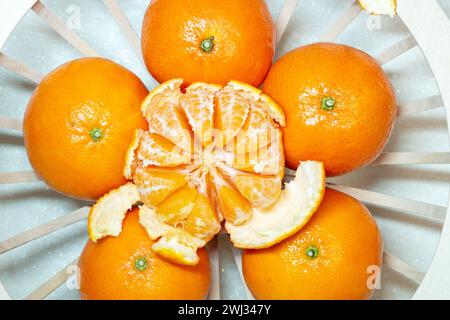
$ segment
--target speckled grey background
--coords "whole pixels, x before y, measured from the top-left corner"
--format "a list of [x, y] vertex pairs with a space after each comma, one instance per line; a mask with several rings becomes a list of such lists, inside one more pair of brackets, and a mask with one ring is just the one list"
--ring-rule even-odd
[[[81, 222], [0, 256], [0, 279], [13, 298], [22, 298], [80, 254], [87, 237], [85, 223]], [[450, 175], [450, 165], [421, 166], [369, 167], [336, 180], [340, 183], [445, 206], [448, 198]], [[57, 194], [41, 183], [17, 185], [0, 185], [0, 241], [32, 227], [43, 223], [86, 204]], [[73, 0], [43, 0], [45, 4], [65, 20], [69, 19], [73, 6], [80, 9], [81, 25], [77, 33], [102, 55], [123, 64], [139, 75], [151, 89], [155, 83], [130, 48], [101, 1]], [[441, 226], [436, 222], [412, 218], [394, 211], [370, 207], [382, 230], [386, 248], [420, 270], [426, 271], [432, 259], [439, 237]], [[80, 57], [79, 53], [61, 38], [38, 17], [30, 11], [15, 30], [2, 51], [44, 73], [69, 60]], [[393, 151], [428, 152], [450, 150], [443, 108], [406, 117], [399, 120], [387, 149]], [[301, 1], [278, 49], [277, 57], [294, 48], [317, 40], [345, 7], [350, 5], [351, 0], [316, 0], [312, 1]], [[415, 48], [385, 66], [400, 100], [411, 100], [438, 94], [437, 87], [419, 48]], [[338, 42], [353, 45], [374, 55], [409, 34], [398, 18], [382, 17], [375, 21], [363, 12], [339, 38]], [[21, 118], [34, 86], [11, 73], [0, 68], [0, 115]], [[0, 129], [0, 171], [16, 171], [30, 169], [21, 136]], [[221, 243], [222, 294], [224, 298], [243, 298], [243, 287], [236, 272], [226, 238]], [[382, 289], [376, 292], [375, 298], [410, 298], [417, 286], [386, 268], [383, 272]], [[144, 11], [150, 0], [119, 0], [121, 5], [139, 33]], [[50, 299], [79, 299], [79, 293], [64, 285], [49, 296]], [[279, 0], [268, 0], [272, 14], [276, 18], [283, 1]], [[445, 11], [450, 15], [450, 0], [439, 0]], [[368, 24], [377, 25], [381, 28], [368, 28]]]

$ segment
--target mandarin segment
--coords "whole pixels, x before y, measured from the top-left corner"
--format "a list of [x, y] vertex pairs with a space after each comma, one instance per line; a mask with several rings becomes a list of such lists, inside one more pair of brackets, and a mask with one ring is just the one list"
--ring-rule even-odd
[[251, 216], [252, 209], [249, 203], [233, 186], [229, 184], [221, 174], [217, 172], [213, 175], [213, 179], [215, 187], [215, 193], [217, 197], [217, 206], [221, 214], [225, 220], [233, 224], [237, 225], [241, 224], [247, 220]]
[[195, 265], [199, 263], [199, 258], [196, 252], [197, 252], [198, 247], [194, 247], [190, 245], [192, 241], [191, 237], [184, 238], [180, 236], [178, 229], [176, 232], [166, 235], [162, 237], [152, 246], [152, 250], [156, 253], [163, 257], [167, 260], [176, 263], [181, 263], [187, 265]]
[[141, 130], [137, 129], [134, 134], [133, 138], [128, 148], [126, 153], [125, 162], [123, 170], [123, 174], [126, 179], [131, 180], [132, 178], [132, 173], [136, 168], [136, 151], [139, 146]]
[[286, 126], [286, 118], [283, 109], [269, 96], [267, 94], [261, 93], [259, 97], [259, 101], [263, 103], [267, 106], [267, 111], [270, 115], [274, 122], [278, 124], [281, 128]]
[[247, 172], [268, 175], [275, 175], [280, 173], [284, 168], [284, 162], [283, 147], [280, 134], [277, 139], [270, 144], [257, 150], [244, 153], [240, 153], [237, 151], [225, 155], [223, 159], [226, 163], [235, 169]]
[[246, 83], [240, 81], [232, 80], [226, 85], [225, 89], [236, 92], [240, 93], [250, 101], [254, 101], [258, 100], [260, 96], [262, 91]]
[[281, 192], [282, 182], [282, 177], [278, 176], [264, 176], [253, 174], [239, 174], [234, 178], [234, 182], [238, 191], [251, 203], [254, 207], [264, 209], [270, 207], [278, 198]]
[[192, 141], [190, 133], [190, 128], [187, 120], [179, 105], [179, 100], [182, 94], [180, 89], [169, 90], [174, 93], [171, 95], [165, 92], [156, 95], [149, 99], [147, 107], [144, 110], [144, 115], [148, 122], [149, 132], [161, 135], [184, 150], [191, 150], [192, 146]]
[[146, 168], [138, 168], [134, 173], [133, 180], [137, 187], [142, 202], [150, 207], [157, 206], [175, 191], [186, 185], [187, 181], [184, 175], [175, 169], [148, 167]]
[[148, 132], [140, 131], [140, 141], [136, 153], [135, 159], [141, 162], [143, 166], [151, 166], [174, 167], [184, 164], [189, 164], [191, 160], [191, 156], [189, 152], [180, 148], [169, 140], [160, 135]]
[[144, 205], [144, 206], [139, 207], [139, 219], [140, 223], [146, 230], [148, 235], [152, 240], [156, 240], [171, 232], [174, 228], [161, 220], [160, 216], [156, 213], [155, 209]]
[[161, 217], [157, 214], [156, 210], [151, 208], [144, 205], [140, 207], [139, 215], [142, 226], [146, 229], [149, 236], [153, 241], [166, 236], [169, 237], [174, 237], [175, 235], [180, 239], [176, 240], [185, 243], [189, 243], [190, 246], [198, 248], [203, 246], [207, 243], [203, 240], [193, 236], [187, 232], [180, 228], [176, 228], [162, 221]]
[[214, 121], [215, 123], [215, 128], [217, 131], [217, 135], [215, 143], [219, 147], [226, 145], [229, 142], [236, 136], [244, 125], [248, 116], [250, 109], [250, 104], [248, 100], [243, 97], [240, 93], [230, 90], [220, 92], [216, 96], [216, 105]]
[[218, 217], [207, 195], [200, 192], [195, 202], [194, 207], [183, 223], [183, 229], [190, 234], [194, 236], [207, 242], [211, 240], [214, 236], [216, 234], [220, 231], [221, 227]]
[[197, 190], [189, 186], [185, 186], [175, 192], [163, 201], [156, 209], [157, 214], [161, 217], [163, 221], [173, 226], [176, 226], [182, 224], [183, 220], [187, 218], [193, 209], [197, 198], [198, 194]]
[[168, 260], [179, 264], [194, 265], [198, 263], [198, 259], [197, 250], [205, 245], [206, 242], [198, 238], [191, 235], [182, 229], [173, 227], [162, 221], [160, 216], [155, 212], [157, 211], [145, 206], [141, 206], [139, 213], [139, 219], [141, 224], [146, 230], [150, 238], [156, 242], [152, 247], [152, 250]]
[[266, 105], [259, 101], [252, 105], [247, 119], [241, 131], [234, 140], [234, 144], [230, 146], [227, 146], [227, 150], [233, 150], [234, 153], [239, 154], [257, 151], [271, 144], [271, 143], [279, 140], [281, 134], [279, 129], [275, 127], [270, 118]]
[[185, 94], [180, 98], [180, 105], [184, 112], [195, 136], [201, 144], [204, 147], [210, 144], [213, 140], [214, 118], [214, 99], [215, 93], [219, 91], [222, 88], [220, 86], [197, 83], [188, 87]]

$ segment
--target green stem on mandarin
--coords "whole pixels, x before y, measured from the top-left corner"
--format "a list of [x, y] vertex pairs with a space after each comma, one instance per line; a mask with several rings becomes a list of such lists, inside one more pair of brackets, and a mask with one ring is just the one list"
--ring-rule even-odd
[[319, 254], [319, 250], [316, 246], [312, 245], [306, 248], [305, 252], [308, 258], [313, 259], [317, 258], [318, 254]]
[[135, 268], [140, 271], [142, 271], [146, 270], [147, 266], [147, 261], [145, 257], [140, 257], [135, 260]]
[[207, 38], [203, 40], [202, 41], [200, 47], [204, 52], [209, 52], [213, 49], [214, 45], [214, 37], [212, 36]]
[[322, 99], [322, 106], [321, 106], [323, 110], [331, 111], [334, 107], [336, 102], [334, 98], [328, 96], [323, 98]]
[[102, 130], [99, 128], [93, 128], [89, 133], [89, 134], [94, 141], [95, 142], [96, 142], [102, 138], [103, 134]]

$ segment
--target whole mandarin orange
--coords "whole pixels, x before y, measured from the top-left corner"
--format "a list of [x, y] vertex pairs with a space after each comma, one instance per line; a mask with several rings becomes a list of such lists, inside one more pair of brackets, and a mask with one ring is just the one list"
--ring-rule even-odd
[[51, 187], [57, 191], [73, 197], [85, 199], [95, 199], [126, 181], [122, 173], [126, 152], [137, 128], [146, 129], [147, 125], [139, 106], [149, 92], [139, 78], [127, 69], [111, 61], [100, 58], [83, 58], [66, 63], [48, 74], [36, 88], [27, 107], [23, 123], [25, 144], [29, 160], [37, 174]]
[[320, 207], [305, 227], [295, 235], [268, 249], [256, 250], [246, 250], [243, 255], [242, 265], [246, 283], [256, 299], [366, 299], [371, 296], [373, 287], [382, 263], [382, 254], [383, 248], [381, 236], [375, 221], [365, 206], [353, 198], [338, 191], [327, 189]]
[[175, 78], [183, 78], [187, 83], [191, 83], [200, 81], [209, 83], [224, 84], [231, 80], [238, 80], [258, 87], [263, 81], [272, 63], [274, 54], [275, 38], [274, 26], [266, 4], [264, 0], [191, 0], [187, 2], [183, 0], [153, 0], [149, 5], [145, 15], [142, 30], [142, 50], [144, 59], [148, 69], [155, 79], [162, 82]]
[[147, 233], [139, 222], [138, 209], [134, 210], [128, 213], [123, 223], [123, 229], [118, 237], [110, 237], [103, 239], [96, 243], [89, 240], [84, 249], [79, 261], [80, 273], [80, 290], [82, 299], [97, 300], [132, 300], [136, 299], [145, 300], [155, 300], [160, 299], [179, 300], [206, 299], [211, 281], [209, 259], [206, 250], [201, 248], [198, 252], [201, 261], [196, 266], [185, 266], [172, 263], [165, 260], [154, 253], [151, 248], [154, 242], [149, 238]]
[[271, 69], [263, 86], [263, 90], [281, 105], [286, 115], [287, 124], [283, 131], [287, 167], [296, 168], [301, 160], [315, 160], [324, 162], [327, 176], [335, 176], [350, 172], [369, 163], [377, 157], [387, 143], [396, 119], [397, 109], [395, 93], [386, 75], [376, 61], [367, 54], [359, 50], [345, 45], [326, 43], [317, 43], [293, 50], [280, 59]]

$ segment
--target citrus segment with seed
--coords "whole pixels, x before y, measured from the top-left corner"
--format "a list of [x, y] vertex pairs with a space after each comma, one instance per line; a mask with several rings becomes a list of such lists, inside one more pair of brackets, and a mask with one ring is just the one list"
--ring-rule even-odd
[[[324, 177], [322, 164], [317, 162], [307, 162], [301, 165], [295, 180], [283, 192], [281, 187], [284, 174], [284, 153], [280, 127], [286, 123], [281, 108], [260, 90], [234, 80], [224, 87], [202, 83], [195, 83], [185, 88], [182, 81], [178, 79], [162, 84], [151, 92], [140, 107], [149, 124], [149, 131], [139, 131], [129, 149], [124, 173], [134, 187], [140, 204], [140, 222], [154, 242], [153, 251], [171, 261], [182, 264], [194, 264], [198, 262], [197, 250], [205, 245], [219, 232], [223, 221], [237, 246], [256, 248], [268, 247], [284, 239], [303, 226], [315, 211], [324, 191]], [[110, 216], [120, 225], [122, 216], [111, 212]], [[102, 229], [99, 225], [90, 227]]]
[[192, 210], [185, 220], [183, 224], [183, 230], [192, 235], [204, 241], [209, 241], [220, 231], [221, 227], [219, 219], [207, 195], [202, 193], [199, 193]]

